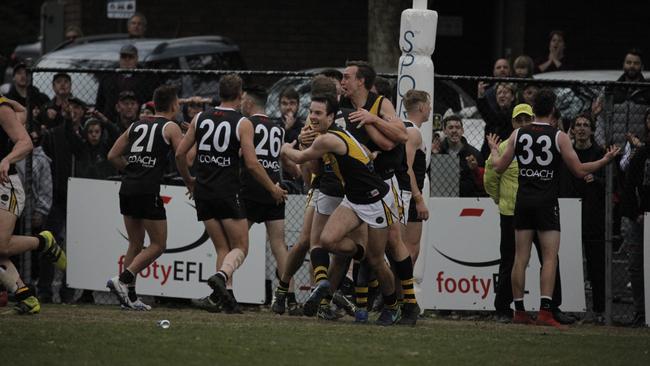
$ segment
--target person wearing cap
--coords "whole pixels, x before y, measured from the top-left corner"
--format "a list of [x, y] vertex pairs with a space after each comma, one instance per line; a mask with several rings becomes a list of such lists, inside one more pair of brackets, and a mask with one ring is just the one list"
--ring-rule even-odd
[[13, 82], [8, 92], [5, 96], [10, 99], [14, 100], [27, 108], [27, 97], [29, 96], [31, 106], [37, 106], [41, 107], [49, 102], [49, 98], [36, 87], [31, 84], [31, 76], [27, 71], [27, 65], [21, 61], [13, 67]]
[[64, 122], [64, 118], [67, 112], [68, 101], [72, 96], [72, 83], [70, 75], [66, 73], [60, 72], [53, 75], [52, 88], [54, 93], [54, 97], [45, 107], [45, 113], [41, 121], [47, 128], [52, 128], [60, 125]]
[[[116, 110], [116, 105], [119, 100], [119, 96], [122, 91], [132, 91], [139, 106], [152, 99], [153, 91], [159, 84], [158, 78], [154, 75], [150, 75], [139, 73], [132, 73], [113, 73], [105, 74], [101, 76], [95, 105], [98, 110], [105, 115], [110, 121], [118, 121], [118, 113]], [[119, 69], [132, 70], [138, 68], [138, 50], [133, 44], [127, 43], [121, 47], [119, 57]]]
[[[501, 256], [498, 273], [498, 279], [494, 304], [496, 312], [496, 318], [498, 322], [508, 323], [512, 321], [513, 312], [510, 306], [513, 300], [511, 275], [515, 254], [515, 241], [514, 212], [518, 186], [518, 164], [515, 159], [502, 174], [498, 174], [494, 168], [491, 154], [485, 164], [485, 172], [483, 177], [485, 190], [498, 206], [500, 215], [500, 252]], [[515, 106], [512, 113], [512, 126], [513, 130], [523, 127], [533, 122], [535, 118], [532, 107], [528, 104], [522, 103]], [[559, 285], [560, 279], [558, 262], [555, 290], [553, 297], [561, 300], [561, 289]], [[566, 315], [559, 310], [559, 304], [555, 303], [554, 315], [566, 322], [570, 322], [570, 319], [565, 319]], [[499, 146], [499, 151], [502, 155], [506, 148], [508, 140], [504, 140]], [[539, 249], [538, 240], [535, 240], [535, 247]]]
[[119, 93], [118, 100], [115, 106], [118, 118], [114, 121], [122, 133], [130, 126], [130, 124], [137, 120], [140, 107], [135, 92], [128, 90], [126, 90]]

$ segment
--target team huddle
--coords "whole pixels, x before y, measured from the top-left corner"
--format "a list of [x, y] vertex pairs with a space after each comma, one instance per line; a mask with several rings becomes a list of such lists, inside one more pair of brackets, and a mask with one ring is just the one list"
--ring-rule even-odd
[[[278, 264], [277, 274], [279, 281], [272, 304], [273, 312], [299, 314], [291, 279], [309, 251], [315, 285], [300, 314], [332, 320], [338, 317], [329, 304], [335, 297], [358, 322], [368, 322], [369, 297], [381, 294], [383, 309], [377, 321], [380, 325], [415, 324], [420, 311], [415, 298], [412, 254], [419, 252], [418, 243], [409, 248], [401, 238], [410, 221], [413, 230], [421, 232], [421, 221], [429, 216], [421, 192], [424, 181], [425, 155], [419, 125], [429, 118], [431, 101], [427, 93], [413, 90], [407, 95], [406, 106], [416, 118], [416, 122], [399, 120], [390, 101], [371, 92], [376, 72], [366, 62], [350, 62], [339, 80], [322, 75], [314, 78], [308, 120], [296, 141], [284, 142], [284, 128], [264, 114], [267, 96], [261, 88], [249, 88], [244, 91], [241, 78], [234, 74], [225, 75], [219, 82], [220, 105], [197, 114], [184, 137], [172, 119], [179, 109], [174, 87], [162, 86], [154, 92], [155, 115], [133, 123], [117, 141], [107, 157], [124, 175], [120, 192], [120, 206], [129, 238], [124, 271], [108, 281], [107, 286], [118, 298], [123, 307], [138, 310], [151, 309], [136, 296], [135, 285], [137, 274], [163, 253], [166, 241], [165, 211], [159, 196], [159, 184], [170, 150], [174, 151], [177, 168], [196, 204], [197, 219], [203, 222], [217, 252], [216, 273], [207, 280], [213, 292], [193, 304], [210, 311], [241, 312], [232, 290], [232, 277], [248, 255], [248, 230], [253, 223], [264, 223]], [[289, 253], [284, 242], [284, 214], [287, 191], [281, 187], [281, 168], [299, 170], [310, 186], [301, 238]], [[355, 275], [355, 305], [336, 292], [351, 264]], [[151, 244], [142, 250], [145, 232], [150, 236]], [[344, 95], [337, 95], [337, 80]]]
[[[241, 313], [232, 289], [233, 275], [246, 259], [249, 246], [248, 230], [255, 223], [264, 223], [277, 267], [278, 283], [271, 306], [273, 313], [312, 316], [332, 321], [340, 317], [331, 304], [343, 309], [359, 323], [367, 323], [375, 301], [381, 304], [377, 325], [416, 324], [420, 311], [415, 297], [413, 267], [419, 251], [422, 224], [429, 214], [422, 191], [426, 172], [426, 149], [419, 127], [430, 118], [432, 99], [425, 91], [409, 90], [403, 100], [408, 120], [399, 119], [391, 101], [371, 91], [377, 74], [366, 61], [348, 62], [343, 73], [326, 73], [313, 78], [308, 120], [295, 141], [285, 141], [285, 127], [265, 115], [266, 93], [261, 87], [244, 89], [242, 80], [236, 73], [223, 76], [219, 83], [220, 105], [196, 114], [184, 136], [174, 120], [180, 109], [175, 87], [162, 85], [153, 94], [155, 114], [136, 121], [118, 138], [108, 155], [109, 161], [124, 174], [118, 198], [129, 240], [124, 270], [106, 282], [124, 309], [151, 310], [136, 294], [136, 276], [165, 251], [167, 238], [166, 212], [159, 193], [162, 176], [173, 152], [177, 169], [195, 203], [198, 221], [202, 222], [217, 252], [216, 273], [207, 280], [212, 292], [192, 304], [211, 312]], [[535, 101], [535, 122], [517, 126], [511, 137], [500, 146], [496, 135], [487, 135], [494, 171], [502, 173], [517, 161], [519, 186], [514, 213], [516, 252], [512, 273], [514, 323], [533, 323], [523, 305], [525, 273], [533, 235], [537, 231], [542, 248], [541, 303], [537, 324], [557, 326], [549, 312], [555, 279], [560, 233], [558, 205], [558, 170], [561, 159], [577, 177], [601, 168], [617, 154], [618, 148], [611, 148], [600, 161], [580, 164], [567, 135], [550, 126], [544, 119], [552, 114], [556, 97], [550, 91], [541, 91]], [[29, 153], [29, 137], [17, 122], [25, 110], [12, 101], [0, 100], [3, 141], [13, 140], [13, 148], [3, 142], [0, 168], [2, 236], [20, 215], [24, 195], [12, 164]], [[66, 268], [65, 255], [48, 231], [33, 237], [8, 235], [8, 249], [0, 253], [0, 280], [16, 297], [19, 313], [37, 313], [41, 306], [19, 277], [8, 256], [35, 249], [44, 253], [61, 268]], [[284, 241], [284, 227], [286, 191], [281, 184], [283, 169], [298, 172], [309, 187], [300, 237], [289, 251]], [[297, 304], [292, 279], [309, 254], [314, 286], [302, 308]], [[339, 290], [351, 266], [354, 285], [354, 302], [350, 302]], [[145, 232], [151, 242], [144, 248]]]

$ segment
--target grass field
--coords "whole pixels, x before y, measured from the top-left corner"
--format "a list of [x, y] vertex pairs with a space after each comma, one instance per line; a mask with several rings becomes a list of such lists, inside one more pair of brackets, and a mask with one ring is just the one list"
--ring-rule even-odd
[[[415, 327], [393, 327], [383, 328], [373, 325], [355, 325], [348, 316], [334, 323], [299, 317], [278, 316], [265, 312], [248, 312], [242, 315], [212, 314], [196, 310], [157, 308], [150, 312], [128, 312], [112, 306], [45, 305], [40, 315], [30, 316], [0, 315], [0, 365], [93, 365], [97, 364], [170, 365], [326, 365], [360, 364], [381, 365], [522, 365], [650, 365], [650, 330], [579, 325], [563, 333], [549, 328], [499, 324], [483, 321], [474, 322], [433, 319], [424, 319]], [[158, 328], [157, 320], [170, 319], [171, 327], [167, 329]]]

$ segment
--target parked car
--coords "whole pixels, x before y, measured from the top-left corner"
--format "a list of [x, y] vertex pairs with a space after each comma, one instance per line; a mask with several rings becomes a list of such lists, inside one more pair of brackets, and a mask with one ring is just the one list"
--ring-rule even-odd
[[[124, 44], [133, 44], [138, 50], [140, 68], [196, 70], [231, 69], [235, 70], [245, 68], [238, 45], [228, 38], [214, 35], [167, 39], [120, 39], [98, 40], [90, 42], [80, 39], [60, 49], [44, 55], [35, 64], [35, 68], [82, 69], [101, 68], [116, 69], [119, 64], [119, 51]], [[205, 75], [200, 76], [169, 74], [162, 77], [163, 82], [178, 85], [182, 97], [197, 95], [213, 97], [216, 91], [218, 77]], [[97, 75], [71, 72], [73, 94], [89, 104], [94, 105], [98, 87]], [[33, 84], [49, 96], [54, 96], [51, 88], [52, 72], [40, 72], [33, 75]]]
[[[556, 105], [560, 110], [562, 117], [568, 120], [572, 120], [580, 114], [591, 110], [592, 102], [603, 94], [604, 88], [600, 86], [582, 85], [572, 85], [574, 86], [558, 87], [554, 88], [557, 98]], [[575, 70], [573, 71], [559, 71], [537, 74], [533, 76], [535, 79], [546, 80], [599, 81], [615, 81], [619, 79], [622, 74], [622, 70]], [[650, 72], [644, 72], [643, 74], [646, 79], [650, 79]]]

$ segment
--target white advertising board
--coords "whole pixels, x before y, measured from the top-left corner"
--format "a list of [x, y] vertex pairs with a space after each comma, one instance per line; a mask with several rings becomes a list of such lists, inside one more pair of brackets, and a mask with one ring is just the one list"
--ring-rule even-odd
[[[68, 186], [67, 254], [68, 258], [67, 279], [69, 286], [74, 288], [106, 291], [106, 281], [124, 269], [124, 255], [128, 247], [127, 237], [119, 207], [119, 182], [71, 178]], [[167, 249], [164, 254], [139, 274], [137, 281], [138, 294], [185, 298], [200, 298], [211, 292], [206, 282], [208, 278], [216, 272], [216, 252], [205, 231], [203, 224], [197, 221], [193, 200], [187, 199], [185, 187], [161, 186], [161, 192], [167, 213], [168, 231]], [[263, 303], [265, 299], [265, 228], [261, 225], [254, 225], [249, 234], [250, 242], [248, 257], [233, 277], [234, 296], [242, 303]]]
[[[494, 310], [495, 283], [498, 279], [500, 229], [498, 208], [490, 198], [431, 198], [429, 202], [430, 216], [428, 222], [428, 241], [421, 244], [428, 248], [422, 248], [421, 253], [425, 252], [424, 275], [416, 290], [419, 304], [426, 309], [481, 310]], [[581, 202], [576, 199], [560, 199], [561, 243], [559, 252], [562, 290], [562, 310], [580, 312], [585, 311], [585, 300], [582, 259], [581, 228]], [[526, 291], [525, 302], [527, 309], [536, 310], [539, 306], [539, 260], [533, 247], [526, 275]]]
[[646, 325], [650, 327], [650, 318], [648, 318], [648, 314], [650, 314], [650, 235], [646, 235], [646, 233], [650, 233], [650, 213], [646, 212], [643, 218], [643, 284], [644, 284], [643, 288], [645, 292], [645, 311], [646, 315], [645, 320]]

